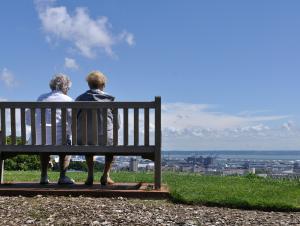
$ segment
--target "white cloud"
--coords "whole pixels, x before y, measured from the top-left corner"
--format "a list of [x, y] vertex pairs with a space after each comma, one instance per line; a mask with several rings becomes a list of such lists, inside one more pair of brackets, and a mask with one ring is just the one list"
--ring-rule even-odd
[[[240, 150], [258, 149], [263, 150], [270, 149], [283, 150], [300, 148], [300, 131], [295, 124], [289, 121], [278, 127], [277, 124], [283, 120], [287, 120], [291, 117], [287, 115], [271, 115], [235, 114], [227, 114], [220, 112], [216, 112], [216, 107], [211, 105], [180, 103], [170, 103], [162, 105], [162, 119], [163, 149], [200, 150], [206, 149], [213, 150], [222, 150], [227, 149], [231, 150], [235, 149]], [[257, 113], [263, 113], [264, 112], [257, 111]]]
[[133, 34], [126, 31], [125, 30], [122, 34], [121, 32], [120, 39], [120, 40], [124, 40], [128, 43], [127, 44], [131, 46], [135, 44], [134, 37], [134, 35]]
[[163, 125], [167, 127], [174, 126], [178, 129], [193, 128], [200, 128], [223, 129], [242, 127], [252, 125], [260, 122], [273, 121], [284, 119], [290, 117], [285, 115], [283, 116], [272, 115], [262, 116], [247, 116], [233, 115], [212, 111], [216, 108], [211, 105], [198, 104], [180, 103], [171, 103], [162, 105], [162, 117]]
[[5, 85], [5, 86], [10, 87], [15, 87], [18, 83], [16, 79], [15, 78], [14, 74], [6, 68], [4, 68], [1, 72], [0, 77], [0, 81], [3, 81]]
[[65, 60], [64, 66], [67, 68], [77, 70], [79, 67], [75, 59], [69, 58], [66, 57]]
[[118, 35], [113, 35], [111, 28], [112, 27], [109, 23], [107, 18], [103, 16], [96, 19], [91, 18], [87, 9], [82, 7], [77, 7], [74, 13], [69, 13], [65, 6], [53, 6], [54, 1], [40, 1], [42, 0], [36, 2], [37, 10], [41, 21], [43, 30], [46, 34], [47, 40], [49, 43], [51, 38], [61, 39], [72, 43], [72, 44], [84, 57], [92, 58], [96, 56], [98, 50], [103, 51], [111, 56], [115, 56], [112, 47], [119, 42], [125, 41], [128, 45], [134, 45], [134, 35], [126, 31]]
[[0, 101], [7, 101], [7, 99], [0, 97]]

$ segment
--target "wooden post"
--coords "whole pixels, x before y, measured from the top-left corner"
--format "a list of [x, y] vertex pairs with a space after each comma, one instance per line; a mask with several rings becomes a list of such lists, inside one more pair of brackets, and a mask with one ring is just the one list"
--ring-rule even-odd
[[160, 189], [161, 187], [161, 97], [155, 97], [155, 148], [156, 146], [155, 155], [155, 189]]

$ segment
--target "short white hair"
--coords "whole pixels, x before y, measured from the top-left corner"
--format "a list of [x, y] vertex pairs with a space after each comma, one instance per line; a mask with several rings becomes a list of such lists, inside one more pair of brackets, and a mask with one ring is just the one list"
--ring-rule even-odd
[[49, 85], [52, 91], [62, 91], [63, 93], [67, 93], [70, 88], [72, 84], [72, 83], [69, 77], [68, 76], [61, 73], [54, 75], [50, 82], [49, 81]]

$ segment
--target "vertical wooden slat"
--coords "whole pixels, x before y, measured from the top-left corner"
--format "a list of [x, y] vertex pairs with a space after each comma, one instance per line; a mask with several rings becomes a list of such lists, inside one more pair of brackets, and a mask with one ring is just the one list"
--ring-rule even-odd
[[25, 114], [25, 109], [23, 108], [19, 111], [21, 111], [21, 142], [23, 145], [26, 144], [26, 129]]
[[128, 144], [128, 108], [124, 108], [123, 113], [123, 123], [124, 131], [123, 136], [124, 142], [123, 140], [124, 146], [127, 146]]
[[5, 145], [6, 143], [6, 121], [5, 112], [5, 108], [1, 108], [1, 125], [2, 141], [2, 145]]
[[72, 109], [72, 145], [76, 145], [77, 143], [77, 109]]
[[31, 144], [34, 145], [36, 144], [36, 130], [35, 115], [35, 108], [31, 108]]
[[86, 145], [87, 143], [87, 111], [88, 110], [84, 109], [82, 111], [82, 141], [83, 145]]
[[11, 108], [10, 110], [11, 122], [11, 144], [14, 145], [16, 144], [16, 127], [15, 108]]
[[0, 184], [3, 184], [4, 182], [4, 160], [2, 159], [2, 155], [0, 151]]
[[46, 145], [46, 135], [47, 137], [46, 132], [46, 110], [45, 108], [41, 108], [41, 143], [42, 145]]
[[56, 145], [56, 108], [51, 108], [51, 133], [52, 141], [52, 145]]
[[98, 144], [98, 124], [97, 109], [92, 109], [92, 123], [93, 139], [93, 144], [96, 145]]
[[145, 146], [149, 146], [149, 108], [144, 108], [144, 144]]
[[62, 144], [65, 145], [67, 144], [67, 130], [66, 132], [67, 127], [66, 124], [67, 126], [66, 113], [66, 108], [62, 108], [61, 111], [61, 128]]
[[116, 146], [118, 145], [118, 129], [119, 125], [118, 122], [119, 124], [118, 119], [118, 108], [114, 108], [116, 109], [113, 109], [113, 145]]
[[107, 144], [107, 109], [105, 108], [103, 109], [102, 109], [103, 125], [103, 140], [102, 142], [105, 147]]
[[159, 97], [155, 97], [155, 140], [155, 148], [156, 146], [155, 155], [155, 189], [160, 189], [161, 187], [161, 98]]
[[134, 108], [134, 146], [138, 146], [139, 144], [139, 110], [138, 108]]

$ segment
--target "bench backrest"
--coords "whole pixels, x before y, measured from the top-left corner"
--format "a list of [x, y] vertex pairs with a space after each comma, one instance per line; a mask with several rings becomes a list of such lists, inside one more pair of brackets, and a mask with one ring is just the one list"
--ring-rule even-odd
[[[155, 97], [155, 100], [150, 102], [0, 102], [1, 116], [1, 121], [2, 143], [0, 140], [0, 146], [12, 146], [17, 145], [17, 125], [16, 121], [20, 121], [21, 139], [21, 145], [36, 145], [36, 110], [40, 108], [41, 120], [41, 145], [46, 145], [46, 109], [51, 109], [51, 136], [52, 142], [50, 146], [57, 146], [56, 137], [57, 130], [56, 119], [56, 111], [61, 109], [61, 134], [62, 145], [67, 145], [67, 111], [72, 111], [72, 145], [77, 145], [77, 114], [79, 110], [82, 111], [82, 145], [87, 145], [87, 114], [88, 110], [92, 112], [92, 139], [95, 146], [100, 145], [105, 146], [107, 141], [107, 109], [112, 109], [113, 115], [113, 146], [155, 146], [160, 148], [161, 144], [161, 97]], [[97, 116], [99, 108], [101, 109], [103, 120], [103, 142], [98, 142], [98, 129]], [[25, 115], [26, 111], [30, 111], [31, 125], [31, 143], [27, 144]], [[150, 144], [150, 110], [154, 110], [155, 120], [154, 145]], [[129, 110], [133, 108], [133, 145], [129, 145]], [[123, 132], [123, 142], [119, 142], [118, 119], [118, 114], [122, 111], [124, 116], [121, 120], [123, 124]], [[7, 144], [5, 134], [7, 134], [6, 124], [8, 119], [5, 117], [8, 112], [10, 115], [10, 128], [11, 144]], [[144, 141], [142, 144], [139, 139], [140, 129], [139, 122], [144, 120], [144, 127], [142, 132], [144, 135]], [[16, 119], [16, 110], [20, 111], [20, 119]], [[140, 117], [141, 108], [143, 111], [143, 117]]]

